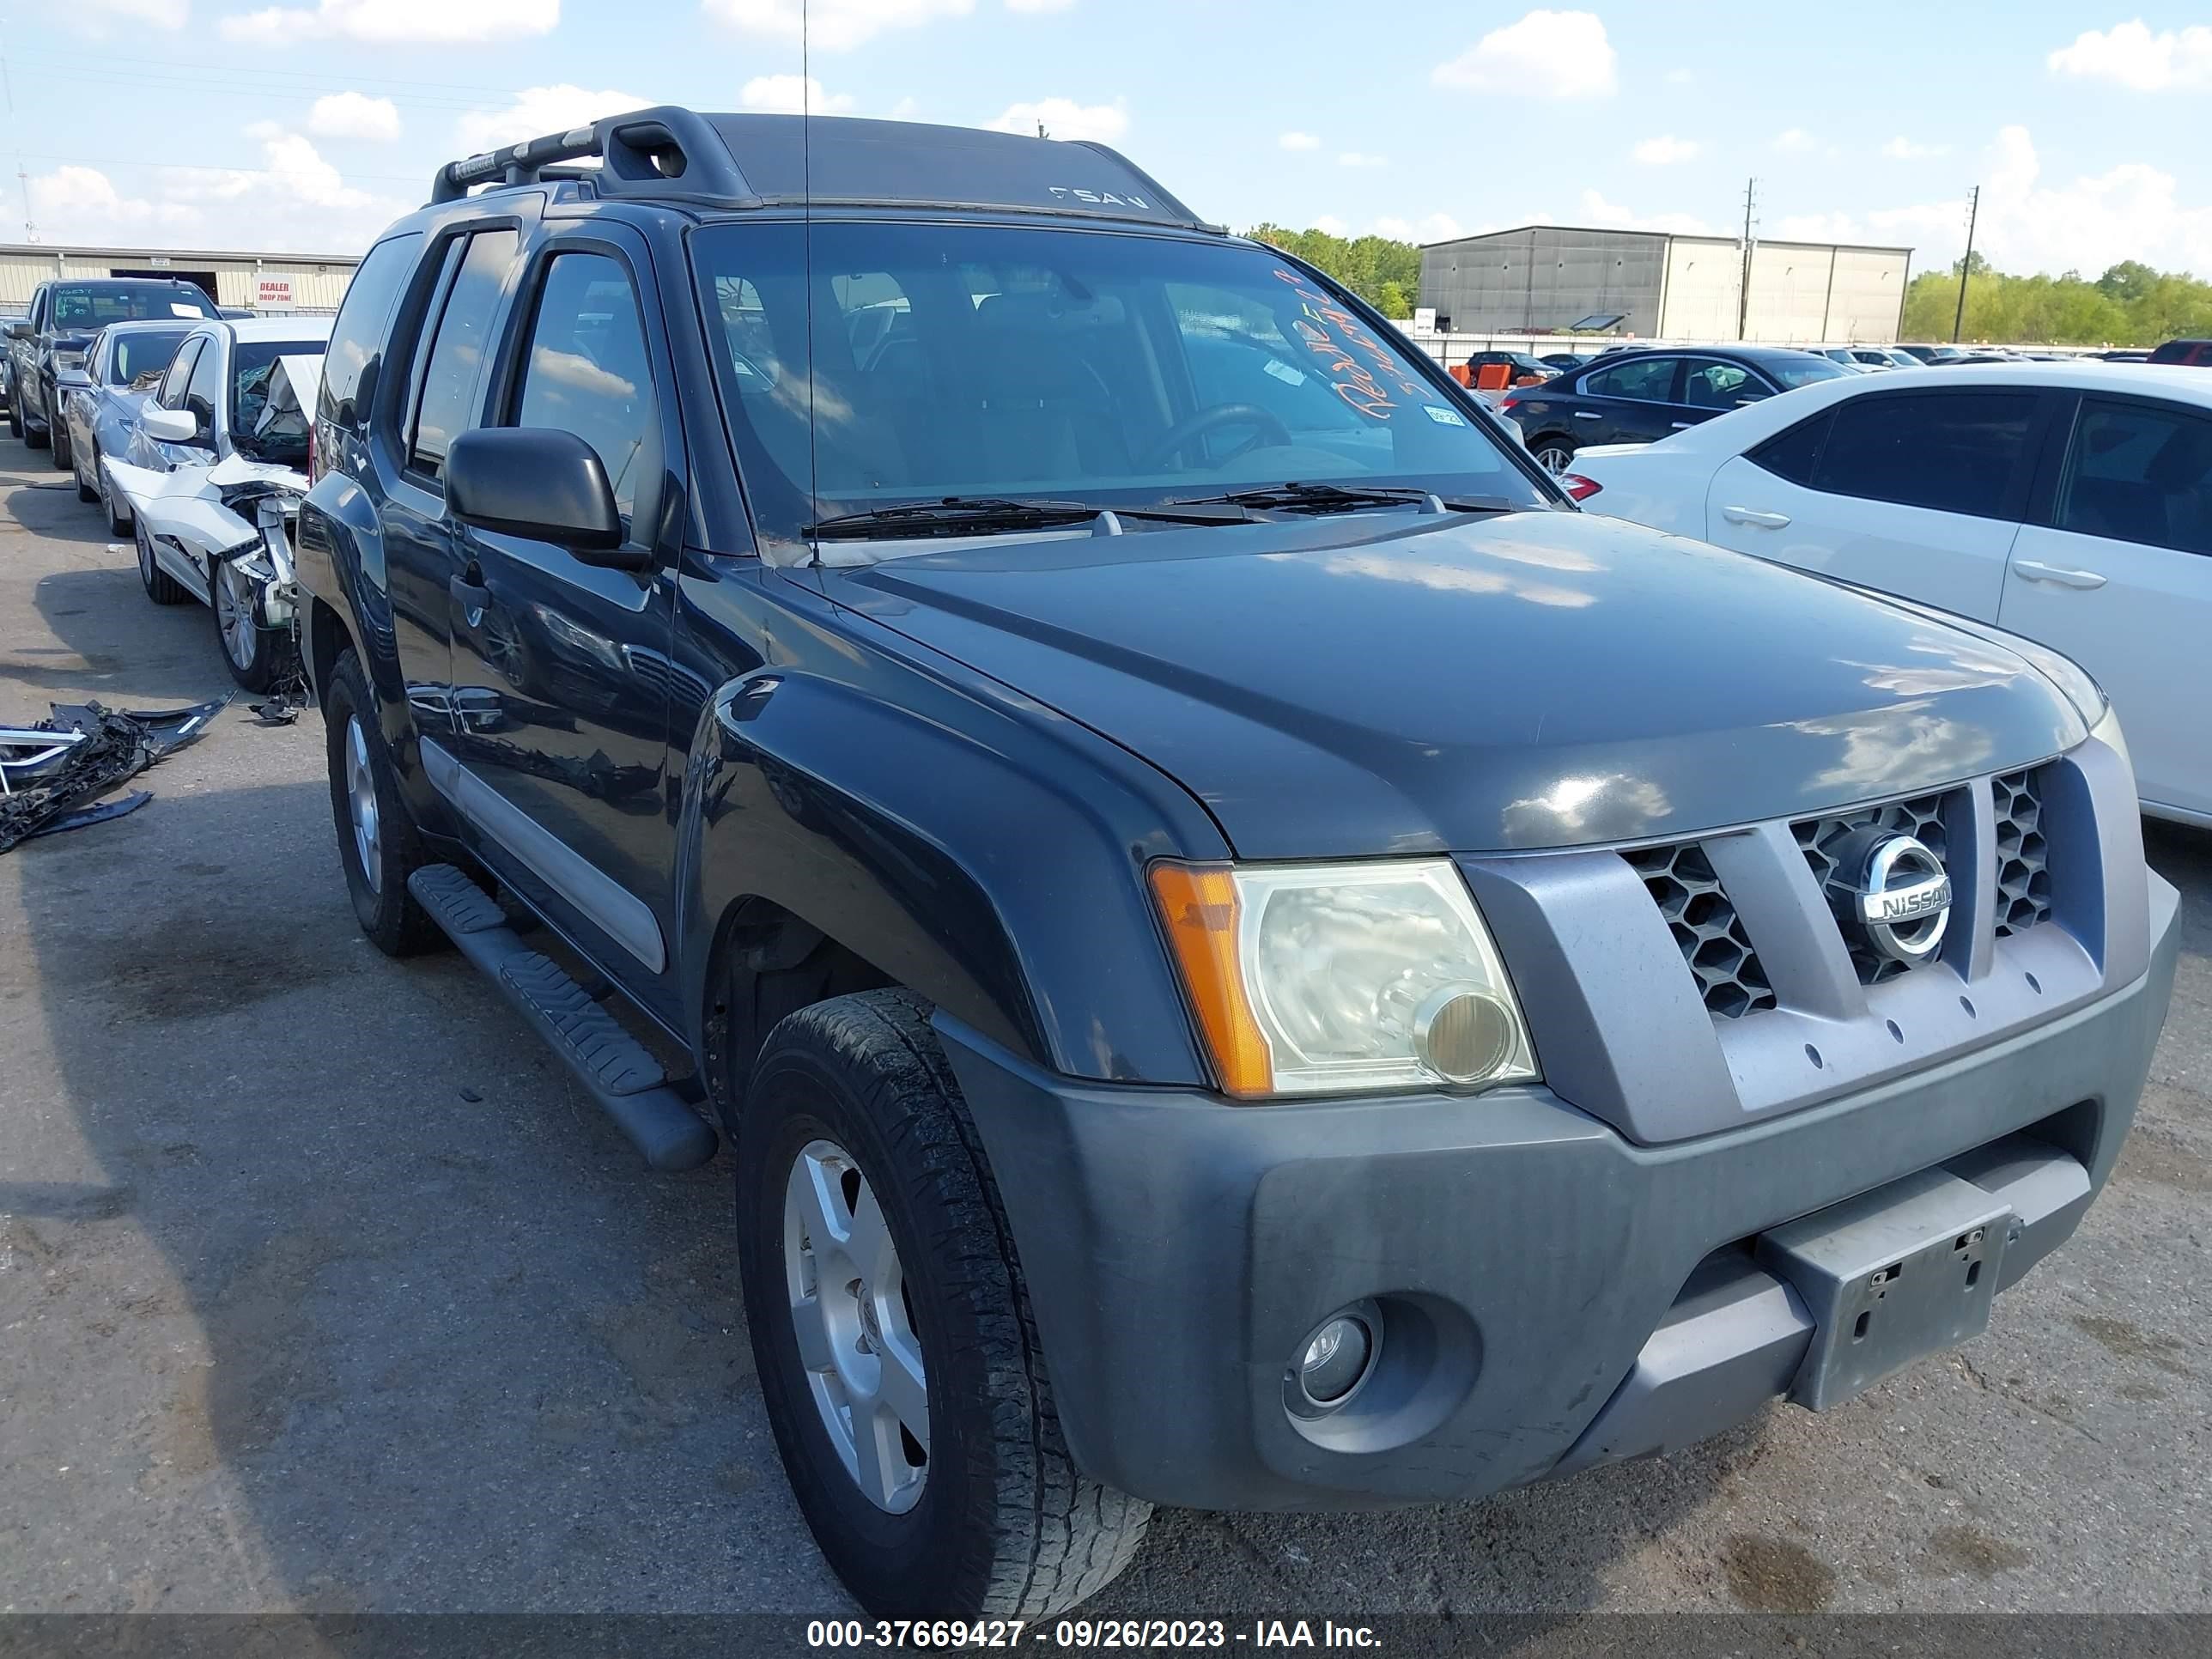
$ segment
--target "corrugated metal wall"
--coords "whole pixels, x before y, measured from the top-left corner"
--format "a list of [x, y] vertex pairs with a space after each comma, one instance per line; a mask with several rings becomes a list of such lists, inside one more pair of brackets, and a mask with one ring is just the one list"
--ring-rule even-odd
[[0, 249], [0, 309], [21, 313], [40, 283], [59, 277], [103, 278], [119, 272], [164, 274], [191, 278], [214, 275], [218, 303], [228, 307], [250, 307], [259, 276], [289, 276], [293, 280], [296, 309], [335, 312], [354, 270], [352, 262], [302, 261], [279, 258], [133, 250], [49, 250], [17, 246]]
[[1625, 313], [1622, 331], [1647, 337], [1658, 330], [1668, 238], [1650, 233], [1536, 227], [1425, 247], [1419, 300], [1459, 331], [1550, 331], [1597, 313]]
[[[1424, 247], [1419, 303], [1462, 333], [1546, 332], [1595, 313], [1622, 312], [1621, 332], [1642, 338], [1718, 342], [1737, 339], [1742, 270], [1740, 245], [1734, 239], [1535, 227]], [[1910, 263], [1910, 251], [1764, 241], [1754, 250], [1745, 339], [1771, 343], [1893, 342]]]

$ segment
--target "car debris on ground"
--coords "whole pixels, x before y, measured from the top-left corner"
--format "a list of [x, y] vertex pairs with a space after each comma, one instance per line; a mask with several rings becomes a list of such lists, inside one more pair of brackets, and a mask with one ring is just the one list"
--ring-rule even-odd
[[0, 854], [27, 839], [111, 820], [141, 807], [152, 796], [143, 790], [105, 803], [100, 799], [122, 783], [197, 739], [230, 699], [225, 698], [167, 711], [114, 711], [95, 702], [77, 705], [50, 705], [50, 718], [27, 726], [0, 726]]

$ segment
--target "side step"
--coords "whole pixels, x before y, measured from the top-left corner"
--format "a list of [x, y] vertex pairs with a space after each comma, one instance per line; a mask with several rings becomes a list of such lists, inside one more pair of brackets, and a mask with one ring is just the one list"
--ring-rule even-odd
[[512, 928], [498, 904], [453, 866], [438, 865], [419, 867], [409, 878], [410, 892], [470, 961], [488, 975], [567, 1065], [653, 1170], [680, 1172], [711, 1160], [718, 1146], [716, 1132], [689, 1103], [681, 1085], [669, 1084], [661, 1064], [556, 962], [531, 949]]

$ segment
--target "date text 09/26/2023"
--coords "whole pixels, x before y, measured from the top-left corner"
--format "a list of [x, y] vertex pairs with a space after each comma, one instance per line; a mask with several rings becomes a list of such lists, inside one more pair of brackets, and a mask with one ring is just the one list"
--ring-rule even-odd
[[1230, 1648], [1375, 1650], [1382, 1645], [1376, 1632], [1369, 1626], [1303, 1620], [1254, 1620], [1245, 1626], [1220, 1620], [1112, 1620], [1062, 1619], [1048, 1625], [1017, 1620], [817, 1620], [809, 1622], [805, 1638], [809, 1649], [976, 1649], [1042, 1645], [1066, 1650], [1216, 1649]]

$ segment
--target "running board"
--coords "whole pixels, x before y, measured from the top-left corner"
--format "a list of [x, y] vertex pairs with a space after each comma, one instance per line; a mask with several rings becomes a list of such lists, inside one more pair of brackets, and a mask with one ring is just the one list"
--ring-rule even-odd
[[660, 1063], [556, 963], [526, 945], [495, 902], [454, 866], [439, 865], [420, 867], [408, 878], [409, 891], [467, 958], [489, 977], [562, 1059], [653, 1170], [678, 1171], [696, 1168], [712, 1159], [718, 1145], [714, 1130], [687, 1101], [685, 1085], [670, 1083]]

